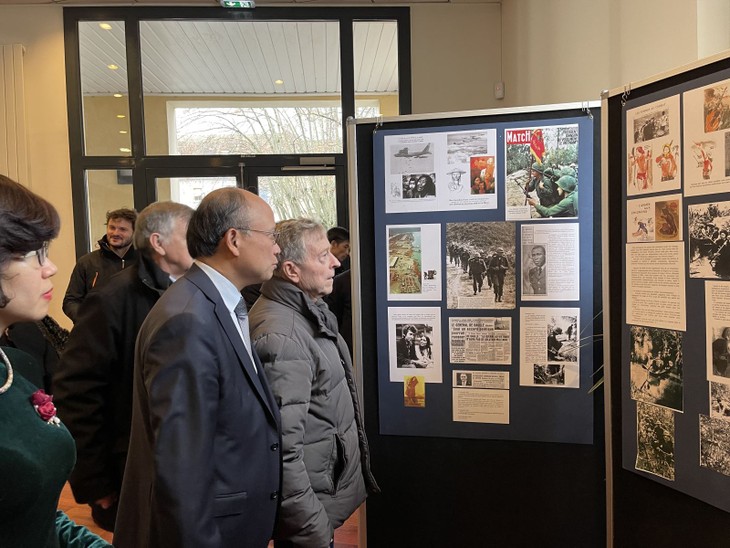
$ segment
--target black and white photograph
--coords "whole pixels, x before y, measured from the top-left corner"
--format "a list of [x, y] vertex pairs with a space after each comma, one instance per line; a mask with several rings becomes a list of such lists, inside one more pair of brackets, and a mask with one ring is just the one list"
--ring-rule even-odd
[[546, 360], [549, 362], [576, 362], [578, 358], [578, 354], [580, 346], [580, 335], [577, 328], [577, 316], [559, 315], [552, 315], [546, 329], [547, 339], [547, 353]]
[[678, 331], [638, 326], [631, 326], [630, 377], [630, 395], [633, 400], [649, 403], [683, 412], [683, 385], [682, 332]]
[[447, 306], [451, 309], [484, 309], [488, 308], [511, 309], [515, 307], [515, 224], [507, 222], [474, 222], [470, 223], [449, 223], [446, 230], [447, 266]]
[[646, 403], [637, 402], [637, 444], [636, 469], [644, 471], [671, 481], [675, 480], [675, 458], [674, 454], [675, 434], [675, 424], [673, 412], [669, 409]]
[[730, 326], [711, 327], [712, 335], [711, 351], [712, 369], [712, 375], [725, 379], [730, 378]]
[[433, 173], [435, 168], [434, 155], [434, 143], [430, 142], [416, 142], [412, 144], [394, 144], [390, 146], [390, 174], [419, 173]]
[[522, 245], [522, 295], [547, 295], [547, 283], [548, 267], [546, 246], [541, 244], [535, 245]]
[[713, 382], [709, 382], [710, 416], [712, 418], [730, 421], [730, 386], [724, 384]]
[[456, 386], [465, 386], [472, 387], [472, 374], [465, 372], [458, 372], [456, 375]]
[[709, 469], [726, 476], [730, 476], [730, 421], [714, 418], [700, 414], [699, 419], [700, 443], [700, 466]]
[[426, 383], [442, 383], [441, 332], [441, 309], [434, 307], [390, 307], [388, 311], [389, 357], [390, 382], [403, 382], [405, 375], [422, 375]]
[[536, 363], [533, 365], [534, 371], [534, 377], [533, 381], [535, 385], [552, 385], [565, 386], [565, 363], [559, 363], [551, 364], [543, 363]]
[[489, 150], [488, 136], [486, 131], [467, 131], [447, 134], [447, 152], [448, 164], [460, 166], [469, 164], [471, 157], [487, 154]]
[[644, 116], [633, 118], [633, 125], [634, 143], [639, 143], [648, 141], [668, 135], [670, 131], [670, 125], [669, 110], [664, 109], [652, 112]]
[[434, 198], [436, 195], [436, 188], [435, 183], [436, 177], [434, 173], [424, 173], [420, 174], [404, 174], [402, 177], [402, 199], [427, 198]]
[[689, 242], [689, 274], [691, 278], [730, 279], [730, 241], [728, 237], [730, 233], [730, 202], [726, 201], [693, 205], [689, 205], [688, 210]]

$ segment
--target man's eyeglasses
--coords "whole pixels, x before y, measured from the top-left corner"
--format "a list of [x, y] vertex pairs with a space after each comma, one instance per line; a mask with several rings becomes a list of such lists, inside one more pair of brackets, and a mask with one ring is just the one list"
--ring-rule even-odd
[[41, 248], [27, 253], [22, 256], [22, 259], [27, 259], [36, 256], [40, 266], [42, 267], [46, 262], [48, 258], [49, 248], [50, 242], [44, 242]]
[[265, 234], [275, 243], [277, 242], [280, 234], [280, 232], [276, 231], [270, 231], [254, 229], [246, 227], [233, 227], [238, 230], [251, 231]]

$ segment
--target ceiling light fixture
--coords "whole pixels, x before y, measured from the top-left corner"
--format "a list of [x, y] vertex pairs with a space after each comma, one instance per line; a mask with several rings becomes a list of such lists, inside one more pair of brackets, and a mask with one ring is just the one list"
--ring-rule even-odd
[[129, 132], [126, 130], [119, 130], [119, 133], [122, 134], [126, 134]]
[[278, 79], [273, 82], [277, 85], [283, 85], [284, 83], [284, 81], [280, 79]]
[[111, 30], [112, 28], [112, 26], [110, 24], [106, 23], [99, 23], [99, 27], [104, 30]]
[[118, 93], [114, 93], [116, 94], [113, 94], [113, 97], [117, 98], [121, 98], [123, 95]]
[[126, 115], [122, 114], [118, 114], [115, 116], [119, 119], [123, 119], [126, 118]]
[[107, 68], [111, 70], [117, 70], [119, 67], [117, 65], [113, 64], [109, 64], [108, 66], [107, 64]]
[[131, 149], [126, 147], [121, 147], [119, 148], [120, 152], [128, 153], [131, 152]]

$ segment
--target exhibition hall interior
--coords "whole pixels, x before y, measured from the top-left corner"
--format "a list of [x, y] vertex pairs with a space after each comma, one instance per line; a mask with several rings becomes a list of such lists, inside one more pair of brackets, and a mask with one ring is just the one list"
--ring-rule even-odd
[[[487, 546], [609, 547], [725, 545], [730, 518], [730, 266], [730, 6], [725, 0], [271, 0], [0, 0], [0, 211], [0, 325], [3, 329], [0, 408], [8, 435], [0, 436], [0, 466], [28, 433], [10, 406], [21, 389], [33, 394], [25, 410], [66, 434], [67, 466], [54, 489], [15, 482], [19, 495], [0, 505], [29, 529], [0, 518], [0, 539], [31, 546], [292, 546], [349, 548]], [[27, 212], [10, 192], [46, 210], [48, 232], [30, 244], [16, 243], [16, 224]], [[42, 312], [18, 304], [20, 262], [43, 275]], [[212, 288], [218, 306], [208, 322], [202, 306], [189, 322], [179, 299], [190, 296], [186, 285]], [[22, 350], [46, 370], [37, 382], [24, 373]], [[185, 267], [178, 272], [172, 231], [179, 220]], [[154, 292], [125, 297], [124, 276]], [[47, 514], [24, 498], [28, 490], [41, 490]], [[287, 327], [277, 300], [295, 291], [302, 299], [285, 303]], [[248, 221], [225, 223], [222, 203]], [[212, 381], [203, 373], [211, 362], [223, 372]], [[78, 305], [70, 304], [74, 284], [84, 286]], [[320, 258], [302, 259], [320, 239]], [[34, 334], [24, 343], [22, 323]]]

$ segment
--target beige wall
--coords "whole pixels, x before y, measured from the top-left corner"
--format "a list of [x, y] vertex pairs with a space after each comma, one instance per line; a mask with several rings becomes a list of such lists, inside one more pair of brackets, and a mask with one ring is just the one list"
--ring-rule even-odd
[[[442, 112], [599, 99], [600, 90], [615, 88], [697, 60], [698, 45], [698, 4], [712, 0], [504, 0], [503, 5], [492, 3], [425, 4], [411, 7], [413, 106], [414, 113]], [[23, 43], [26, 47], [25, 65], [32, 189], [56, 204], [63, 220], [61, 235], [51, 250], [59, 269], [56, 296], [51, 306], [51, 314], [68, 325], [59, 307], [75, 260], [70, 185], [64, 63], [62, 7], [53, 5], [33, 6], [0, 6], [0, 43]], [[501, 77], [506, 85], [506, 98], [501, 101], [494, 99], [493, 86]], [[713, 20], [713, 32], [729, 33], [730, 23]], [[504, 35], [500, 62], [500, 31]]]

